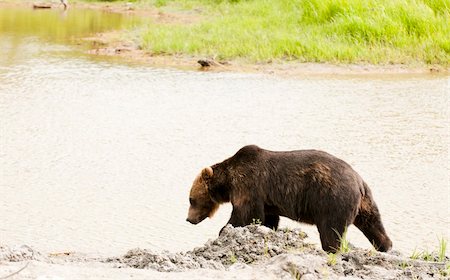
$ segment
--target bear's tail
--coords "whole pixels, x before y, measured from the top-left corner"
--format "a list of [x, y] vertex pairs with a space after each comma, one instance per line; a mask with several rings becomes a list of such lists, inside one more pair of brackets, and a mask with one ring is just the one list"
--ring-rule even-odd
[[363, 181], [363, 185], [362, 198], [360, 204], [358, 215], [355, 217], [354, 225], [361, 230], [378, 251], [387, 252], [392, 246], [392, 242], [388, 236], [386, 232], [382, 223], [380, 214], [377, 206], [374, 200], [370, 189], [367, 184]]

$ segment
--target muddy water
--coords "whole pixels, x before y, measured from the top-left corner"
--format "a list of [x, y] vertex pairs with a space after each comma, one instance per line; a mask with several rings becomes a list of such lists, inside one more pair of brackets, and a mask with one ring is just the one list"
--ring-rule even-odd
[[[64, 35], [61, 41], [52, 31], [30, 31], [5, 22], [6, 10], [0, 10], [0, 49], [0, 207], [0, 239], [2, 244], [28, 244], [43, 252], [75, 251], [105, 255], [120, 254], [133, 247], [175, 251], [191, 249], [214, 237], [229, 218], [231, 206], [223, 206], [214, 218], [195, 226], [185, 223], [190, 185], [201, 168], [229, 157], [242, 146], [251, 143], [273, 150], [307, 149], [312, 148], [325, 150], [348, 161], [370, 184], [395, 248], [406, 253], [419, 249], [435, 249], [439, 237], [450, 239], [449, 186], [449, 78], [440, 76], [341, 78], [286, 79], [244, 74], [192, 72], [119, 64], [84, 56]], [[353, 226], [348, 236], [351, 242], [364, 247], [371, 246]], [[282, 220], [283, 225], [299, 226], [308, 231], [313, 242], [318, 242], [316, 228]], [[107, 24], [96, 30], [87, 29], [76, 36], [120, 26]], [[57, 25], [76, 11], [70, 11], [65, 17], [55, 16], [52, 24]], [[26, 15], [33, 18], [33, 25], [39, 23], [28, 10]]]

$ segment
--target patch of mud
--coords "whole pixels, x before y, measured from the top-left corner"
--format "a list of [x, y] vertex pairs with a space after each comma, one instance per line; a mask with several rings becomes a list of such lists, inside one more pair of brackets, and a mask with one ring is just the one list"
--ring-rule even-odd
[[316, 251], [313, 246], [304, 242], [306, 234], [298, 229], [274, 231], [268, 228], [254, 225], [251, 226], [234, 228], [230, 226], [225, 227], [221, 234], [217, 239], [208, 241], [204, 246], [196, 248], [192, 251], [177, 253], [172, 253], [165, 251], [161, 253], [155, 253], [149, 250], [143, 249], [134, 249], [127, 252], [124, 256], [117, 258], [110, 258], [106, 260], [109, 262], [116, 262], [123, 265], [135, 268], [149, 268], [164, 272], [175, 271], [183, 271], [189, 269], [205, 268], [222, 270], [236, 263], [249, 264], [254, 264], [278, 255], [299, 250]]

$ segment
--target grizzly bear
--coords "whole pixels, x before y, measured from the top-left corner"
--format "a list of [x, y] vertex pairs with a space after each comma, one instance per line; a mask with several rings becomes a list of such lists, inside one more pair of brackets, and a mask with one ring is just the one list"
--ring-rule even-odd
[[231, 202], [233, 208], [228, 224], [235, 226], [244, 226], [258, 221], [270, 228], [277, 229], [281, 215], [296, 221], [317, 225], [323, 250], [336, 253], [340, 245], [340, 238], [348, 226], [352, 224], [359, 228], [378, 251], [387, 251], [392, 247], [392, 243], [386, 233], [382, 223], [379, 211], [368, 186], [351, 166], [342, 160], [323, 151], [309, 150], [285, 151], [281, 152], [265, 150], [254, 145], [242, 147], [234, 156], [202, 170], [195, 180], [190, 191], [190, 204], [187, 221], [196, 225], [207, 217], [211, 217], [222, 203]]

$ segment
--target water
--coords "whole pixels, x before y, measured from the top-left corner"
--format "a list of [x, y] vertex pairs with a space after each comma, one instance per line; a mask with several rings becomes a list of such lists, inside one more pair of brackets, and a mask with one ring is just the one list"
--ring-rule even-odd
[[[437, 246], [439, 237], [450, 239], [449, 180], [449, 79], [445, 76], [429, 76], [374, 78], [321, 78], [287, 79], [245, 74], [192, 72], [117, 63], [84, 55], [72, 42], [71, 36], [58, 40], [52, 33], [26, 32], [27, 28], [17, 30], [3, 20], [8, 11], [0, 7], [0, 48], [0, 200], [0, 239], [2, 244], [28, 244], [44, 252], [74, 251], [105, 255], [120, 254], [133, 247], [175, 251], [188, 250], [216, 236], [229, 217], [231, 209], [229, 205], [222, 206], [215, 217], [195, 226], [185, 222], [188, 206], [188, 195], [191, 184], [200, 169], [229, 157], [245, 144], [257, 144], [264, 148], [276, 150], [307, 149], [312, 148], [325, 150], [349, 162], [371, 186], [387, 231], [394, 243], [394, 248], [409, 254], [416, 248], [434, 250]], [[370, 243], [353, 226], [349, 233], [350, 242], [368, 248]], [[283, 219], [282, 224], [306, 229], [314, 242], [318, 243], [317, 229]], [[67, 17], [54, 17], [54, 25], [78, 11], [69, 10]], [[107, 25], [87, 33], [120, 27]], [[116, 15], [93, 13], [102, 18]]]

